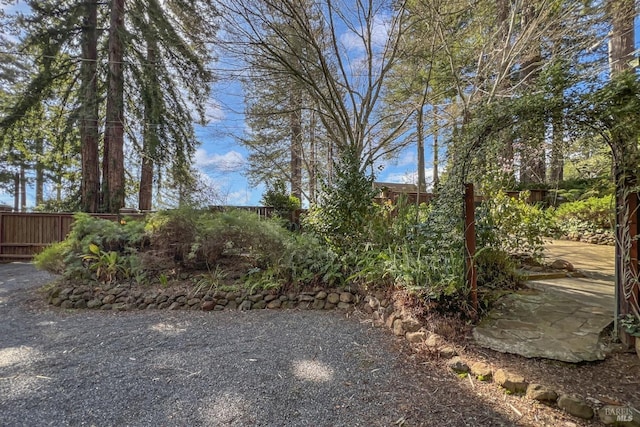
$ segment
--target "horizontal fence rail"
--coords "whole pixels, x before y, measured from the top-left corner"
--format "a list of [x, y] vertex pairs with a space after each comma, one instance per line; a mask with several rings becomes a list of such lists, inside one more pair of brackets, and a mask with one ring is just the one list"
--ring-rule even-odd
[[[74, 218], [74, 213], [34, 213], [0, 212], [0, 262], [15, 261], [29, 261], [36, 254], [49, 245], [64, 240], [70, 231]], [[93, 214], [92, 216], [118, 222], [122, 217], [143, 217], [143, 214]]]
[[[66, 238], [74, 221], [74, 213], [33, 213], [11, 212], [0, 212], [0, 262], [21, 261], [29, 261], [38, 253], [50, 244], [62, 241]], [[269, 218], [274, 215], [274, 208], [258, 206], [211, 206], [210, 209], [214, 211], [242, 210], [254, 213], [263, 219]], [[124, 213], [118, 214], [89, 214], [94, 217], [114, 221], [119, 221], [124, 218], [142, 218], [146, 215], [142, 213]], [[292, 213], [291, 222], [299, 227], [300, 215], [303, 211], [299, 210]]]

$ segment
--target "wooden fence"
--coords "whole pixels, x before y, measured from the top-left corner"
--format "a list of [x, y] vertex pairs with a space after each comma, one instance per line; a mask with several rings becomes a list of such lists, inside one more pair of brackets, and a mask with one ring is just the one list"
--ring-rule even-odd
[[[270, 218], [276, 214], [276, 210], [272, 207], [264, 206], [228, 206], [210, 206], [209, 209], [216, 211], [241, 210], [255, 213], [257, 215], [262, 219]], [[292, 212], [291, 213], [288, 219], [293, 228], [299, 230], [300, 226], [301, 215], [308, 211], [305, 209], [299, 209]]]
[[395, 204], [403, 197], [405, 198], [407, 204], [411, 205], [416, 203], [418, 200], [421, 205], [423, 203], [428, 204], [432, 201], [435, 196], [433, 193], [421, 192], [423, 193], [413, 192], [406, 192], [384, 191], [378, 196], [373, 199], [375, 203], [382, 204], [389, 201]]
[[[73, 213], [34, 213], [0, 212], [0, 262], [14, 261], [19, 260], [27, 261], [49, 244], [64, 240], [69, 232], [73, 221]], [[115, 221], [119, 221], [124, 216], [130, 217], [141, 216], [140, 214], [128, 214], [124, 215], [110, 214], [96, 214], [92, 216]]]
[[[540, 204], [548, 206], [548, 190], [544, 189], [534, 189], [529, 191], [529, 195], [525, 201], [526, 203], [533, 204]], [[484, 201], [491, 198], [493, 195], [481, 195], [475, 194], [474, 199], [477, 206]], [[519, 199], [522, 191], [504, 191], [506, 195], [512, 198]]]
[[[19, 261], [30, 261], [33, 256], [52, 243], [59, 242], [65, 239], [69, 232], [74, 219], [74, 213], [36, 213], [0, 212], [0, 262]], [[212, 206], [210, 210], [219, 211], [238, 209], [256, 213], [261, 219], [272, 217], [274, 209], [270, 207], [252, 207]], [[122, 214], [92, 214], [92, 216], [113, 221], [119, 221], [124, 217], [143, 217], [145, 214], [133, 213], [124, 213]], [[291, 222], [299, 228], [300, 214], [304, 211], [299, 210], [292, 214]]]
[[261, 219], [270, 218], [273, 214], [274, 208], [270, 207], [258, 206], [235, 206], [219, 205], [208, 207], [213, 211], [218, 211], [239, 210], [251, 212], [256, 213]]

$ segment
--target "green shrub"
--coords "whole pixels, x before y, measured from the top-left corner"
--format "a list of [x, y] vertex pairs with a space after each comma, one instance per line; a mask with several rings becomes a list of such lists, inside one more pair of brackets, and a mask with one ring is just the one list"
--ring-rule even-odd
[[89, 253], [89, 245], [94, 244], [103, 250], [123, 251], [127, 248], [135, 247], [137, 248], [142, 246], [145, 239], [145, 226], [144, 221], [123, 219], [120, 223], [114, 221], [93, 217], [85, 213], [78, 213], [74, 215], [74, 221], [68, 239], [75, 244], [80, 245], [80, 248], [73, 248], [83, 253]]
[[271, 259], [269, 264], [262, 268], [253, 269], [247, 277], [247, 284], [251, 286], [266, 287], [281, 286], [288, 285], [296, 287], [323, 285], [337, 286], [344, 281], [343, 265], [338, 255], [316, 237], [308, 234], [291, 233], [286, 240], [284, 246], [276, 259]]
[[357, 154], [353, 152], [345, 152], [342, 161], [336, 165], [333, 185], [325, 187], [323, 196], [320, 204], [311, 208], [304, 219], [303, 228], [315, 233], [328, 243], [335, 252], [343, 254], [361, 247], [368, 239], [367, 227], [375, 214], [373, 182], [373, 178], [361, 170], [361, 163]]
[[160, 212], [153, 216], [147, 224], [151, 245], [154, 251], [168, 254], [185, 268], [205, 269], [215, 266], [223, 256], [242, 256], [252, 260], [257, 265], [265, 265], [273, 262], [281, 252], [289, 232], [283, 228], [278, 220], [262, 220], [254, 213], [238, 210], [219, 212], [202, 211], [189, 209]]
[[257, 265], [266, 265], [274, 263], [285, 248], [286, 241], [292, 234], [282, 226], [282, 222], [277, 219], [267, 220], [261, 219], [253, 213], [244, 211], [229, 211], [221, 214], [218, 219], [221, 223], [222, 227], [215, 225], [211, 229], [215, 234], [209, 235], [214, 239], [222, 239], [225, 248], [222, 254], [229, 255], [235, 255], [248, 256], [254, 260]]
[[504, 289], [514, 288], [518, 283], [520, 278], [516, 272], [516, 264], [509, 254], [498, 249], [484, 247], [476, 252], [475, 261], [477, 272], [477, 283], [479, 288]]
[[460, 207], [459, 193], [448, 193], [446, 188], [429, 206], [408, 204], [402, 201], [396, 206], [386, 225], [389, 242], [386, 246], [381, 244], [372, 246], [374, 250], [360, 255], [353, 277], [367, 286], [390, 285], [401, 287], [429, 304], [436, 301], [438, 306], [448, 306], [453, 305], [459, 308], [465, 299], [466, 291], [464, 284], [464, 259], [461, 216], [455, 213]]
[[451, 252], [446, 249], [435, 251], [429, 250], [423, 246], [416, 252], [411, 251], [408, 247], [404, 246], [390, 256], [385, 266], [388, 273], [393, 279], [394, 283], [412, 292], [416, 292], [431, 300], [439, 300], [445, 297], [451, 297], [457, 294], [464, 286], [464, 281], [462, 273], [464, 269], [464, 261], [460, 254]]
[[110, 282], [135, 278], [139, 281], [142, 277], [140, 267], [136, 254], [138, 250], [144, 246], [146, 237], [143, 221], [122, 220], [120, 223], [104, 219], [96, 218], [84, 213], [74, 215], [74, 222], [68, 237], [64, 241], [51, 245], [36, 256], [34, 260], [38, 268], [45, 269], [69, 279], [86, 281], [93, 280], [104, 282]]
[[456, 245], [443, 245], [439, 248], [434, 250], [431, 242], [423, 238], [421, 243], [417, 244], [406, 241], [400, 241], [381, 250], [375, 249], [359, 252], [352, 256], [355, 261], [349, 263], [351, 274], [348, 280], [353, 281], [366, 288], [372, 288], [393, 286], [402, 288], [425, 299], [439, 301], [445, 298], [457, 298], [464, 289], [464, 260], [462, 253]]
[[276, 215], [286, 219], [290, 218], [293, 212], [301, 208], [301, 202], [297, 197], [287, 194], [284, 181], [279, 180], [267, 189], [262, 198], [261, 202], [264, 206], [273, 207]]
[[82, 256], [83, 261], [85, 262], [88, 269], [93, 272], [97, 281], [105, 283], [112, 283], [125, 277], [127, 272], [119, 253], [115, 251], [104, 251], [94, 244], [89, 245], [89, 253]]
[[382, 204], [374, 204], [371, 212], [371, 216], [364, 230], [364, 240], [363, 245], [366, 245], [368, 251], [372, 248], [384, 249], [391, 245], [419, 243], [421, 242], [420, 232], [418, 230], [419, 225], [427, 223], [432, 207], [423, 203], [418, 206], [412, 203], [408, 203], [406, 196], [402, 195], [394, 204], [389, 201]]
[[513, 254], [527, 254], [537, 259], [541, 258], [544, 248], [544, 236], [548, 236], [553, 224], [548, 213], [539, 207], [525, 202], [528, 195], [526, 191], [521, 193], [519, 198], [510, 197], [501, 190], [484, 201], [477, 211], [477, 223], [478, 247], [489, 247]]
[[340, 283], [343, 279], [342, 264], [337, 254], [317, 238], [307, 234], [294, 235], [287, 242], [284, 249], [283, 255], [275, 264], [281, 270], [282, 274], [287, 281], [291, 283], [304, 285], [319, 284], [335, 285]]
[[580, 178], [566, 179], [560, 183], [557, 189], [551, 189], [549, 194], [551, 202], [555, 204], [556, 200], [560, 199], [566, 202], [572, 202], [578, 200], [584, 200], [591, 197], [603, 197], [615, 193], [615, 187], [609, 174], [605, 174], [594, 178]]
[[564, 232], [567, 228], [569, 222], [571, 226], [576, 226], [578, 220], [583, 224], [581, 228], [591, 229], [594, 231], [599, 229], [604, 230], [611, 229], [615, 223], [615, 201], [613, 195], [599, 197], [591, 197], [585, 200], [581, 200], [562, 204], [558, 207], [550, 210], [559, 228]]
[[203, 212], [188, 207], [175, 210], [160, 211], [148, 217], [145, 229], [149, 235], [150, 243], [153, 252], [161, 256], [166, 256], [168, 260], [180, 262], [187, 261], [192, 247], [196, 241], [198, 231], [198, 221]]
[[55, 274], [59, 274], [61, 275], [65, 272], [66, 266], [65, 259], [70, 252], [72, 247], [72, 242], [68, 239], [61, 242], [54, 243], [48, 246], [34, 257], [34, 263], [37, 268], [41, 270], [45, 270]]

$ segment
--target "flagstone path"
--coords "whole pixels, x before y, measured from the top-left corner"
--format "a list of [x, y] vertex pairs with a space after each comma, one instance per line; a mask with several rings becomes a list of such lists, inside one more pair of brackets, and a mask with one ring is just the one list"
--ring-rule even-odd
[[554, 259], [560, 258], [570, 262], [586, 277], [570, 277], [526, 282], [529, 289], [503, 297], [492, 311], [474, 330], [474, 337], [480, 345], [498, 351], [517, 354], [527, 357], [539, 357], [569, 362], [604, 360], [605, 354], [601, 339], [601, 332], [613, 321], [614, 305], [614, 262], [613, 247], [604, 247], [578, 242], [553, 241], [548, 247], [548, 257]]

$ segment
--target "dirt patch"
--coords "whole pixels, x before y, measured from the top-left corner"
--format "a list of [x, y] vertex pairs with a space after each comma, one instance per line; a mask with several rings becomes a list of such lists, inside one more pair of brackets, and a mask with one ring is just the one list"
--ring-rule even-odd
[[612, 349], [604, 361], [575, 364], [543, 359], [529, 359], [515, 355], [501, 353], [478, 347], [469, 340], [460, 344], [465, 345], [463, 353], [470, 361], [485, 361], [495, 369], [503, 368], [519, 374], [526, 378], [528, 382], [542, 384], [562, 393], [578, 394], [596, 407], [609, 404], [628, 405], [640, 409], [640, 360], [635, 353], [623, 352], [618, 349]]

